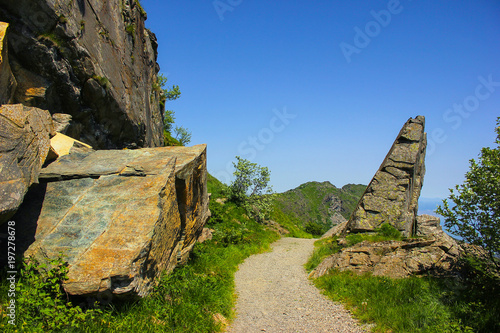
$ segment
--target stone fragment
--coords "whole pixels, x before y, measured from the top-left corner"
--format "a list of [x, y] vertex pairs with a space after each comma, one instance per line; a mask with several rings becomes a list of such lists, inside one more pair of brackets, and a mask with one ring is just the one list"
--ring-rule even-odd
[[80, 146], [83, 146], [89, 149], [92, 149], [92, 147], [84, 143], [67, 136], [63, 134], [58, 132], [55, 136], [50, 139], [51, 149], [58, 157], [64, 156], [69, 154], [75, 143]]
[[426, 146], [426, 136], [424, 132], [425, 118], [421, 115], [413, 119], [409, 119], [404, 125], [386, 157], [361, 198], [344, 231], [357, 232], [373, 231], [385, 222], [390, 224], [402, 232], [406, 237], [415, 233], [416, 216], [418, 209], [418, 201], [425, 171], [424, 161]]
[[19, 104], [0, 106], [0, 212], [0, 224], [8, 220], [17, 210], [31, 184], [38, 182], [39, 173], [50, 148], [50, 137], [54, 135], [52, 120], [48, 111], [24, 106]]
[[[168, 147], [131, 150], [74, 152], [61, 157], [43, 169], [41, 178], [45, 182], [44, 196], [35, 221], [24, 221], [37, 224], [34, 244], [30, 245], [24, 256], [53, 257], [63, 251], [69, 264], [69, 279], [63, 286], [68, 294], [84, 296], [105, 296], [124, 298], [137, 298], [148, 294], [157, 282], [162, 271], [170, 272], [177, 264], [186, 262], [190, 252], [201, 233], [209, 214], [206, 181], [206, 145], [191, 147]], [[22, 206], [25, 212], [36, 210], [37, 204], [27, 205]], [[23, 221], [21, 215], [17, 224], [22, 225]]]
[[67, 134], [66, 133], [71, 123], [72, 117], [71, 115], [67, 114], [60, 113], [56, 113], [52, 115], [52, 118], [54, 123], [55, 131], [63, 134]]

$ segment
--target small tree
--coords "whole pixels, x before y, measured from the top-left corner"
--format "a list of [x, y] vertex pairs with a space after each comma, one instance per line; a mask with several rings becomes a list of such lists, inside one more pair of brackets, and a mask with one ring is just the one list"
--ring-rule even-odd
[[268, 185], [270, 178], [270, 170], [266, 167], [262, 167], [236, 155], [237, 163], [232, 162], [235, 168], [234, 174], [235, 179], [228, 188], [229, 194], [229, 200], [243, 205], [251, 216], [259, 222], [267, 218], [272, 206], [273, 192], [272, 187]]
[[470, 170], [465, 174], [466, 179], [464, 184], [455, 187], [456, 192], [450, 188], [450, 200], [455, 204], [451, 207], [447, 200], [443, 200], [443, 205], [437, 208], [436, 212], [445, 218], [445, 228], [451, 233], [459, 236], [469, 243], [481, 246], [488, 251], [492, 259], [500, 253], [500, 117], [498, 117], [496, 130], [497, 136], [495, 142], [498, 146], [494, 149], [486, 147], [482, 149], [477, 163], [474, 159], [470, 160]]
[[[167, 88], [167, 77], [162, 74], [159, 74], [156, 81], [153, 85], [153, 89], [160, 93], [160, 102], [161, 110], [163, 110], [164, 136], [164, 145], [169, 146], [179, 145], [183, 146], [187, 144], [191, 141], [191, 133], [185, 128], [181, 126], [174, 129], [173, 125], [175, 122], [175, 112], [172, 110], [165, 110], [165, 102], [175, 100], [180, 97], [181, 93], [178, 85], [173, 85], [172, 88]], [[171, 136], [174, 131], [175, 137]]]
[[174, 131], [176, 135], [176, 138], [179, 142], [181, 146], [184, 146], [188, 144], [191, 140], [191, 132], [189, 131], [185, 128], [181, 126], [181, 127], [176, 126], [175, 130]]

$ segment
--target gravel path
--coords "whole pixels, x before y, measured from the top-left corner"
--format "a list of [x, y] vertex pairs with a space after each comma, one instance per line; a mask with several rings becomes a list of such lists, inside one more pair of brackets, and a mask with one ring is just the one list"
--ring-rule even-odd
[[238, 296], [236, 308], [237, 316], [227, 333], [241, 333], [265, 332], [269, 333], [284, 332], [316, 333], [323, 332], [366, 332], [351, 316], [349, 312], [339, 303], [335, 303], [325, 298], [313, 284], [309, 281], [303, 265], [308, 259], [314, 248], [314, 239], [283, 238], [273, 244], [273, 251], [251, 256], [241, 265], [235, 277], [236, 289]]

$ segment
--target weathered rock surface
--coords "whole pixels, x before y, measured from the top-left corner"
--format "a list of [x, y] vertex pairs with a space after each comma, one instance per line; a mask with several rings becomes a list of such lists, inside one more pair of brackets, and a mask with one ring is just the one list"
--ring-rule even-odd
[[38, 182], [39, 173], [50, 148], [50, 137], [55, 135], [51, 117], [47, 111], [18, 104], [0, 106], [0, 220], [0, 224], [6, 221], [15, 213], [22, 201], [30, 185]]
[[23, 1], [3, 0], [0, 9], [0, 20], [9, 23], [8, 38], [9, 61], [18, 85], [14, 95], [14, 102], [46, 109], [52, 114], [57, 113], [70, 114], [73, 118], [67, 134], [89, 144], [97, 149], [131, 147], [154, 147], [163, 145], [163, 124], [159, 100], [161, 91], [155, 78], [160, 68], [156, 62], [157, 44], [155, 35], [145, 28], [146, 15], [137, 0], [89, 0], [83, 1], [49, 0], [27, 0]]
[[74, 152], [60, 158], [42, 170], [41, 179], [46, 182], [41, 190], [41, 202], [32, 201], [31, 205], [23, 205], [24, 214], [18, 214], [16, 221], [18, 226], [29, 222], [24, 216], [35, 216], [36, 230], [35, 241], [26, 252], [24, 256], [55, 257], [61, 251], [66, 255], [69, 265], [69, 280], [63, 285], [68, 294], [89, 296], [108, 295], [115, 297], [132, 298], [147, 295], [155, 284], [160, 272], [172, 270], [178, 263], [186, 261], [190, 251], [200, 234], [209, 215], [206, 181], [206, 145], [192, 147], [168, 147], [133, 150]]
[[9, 24], [4, 22], [0, 22], [0, 105], [5, 104], [10, 104], [13, 100], [14, 94], [17, 84], [9, 63], [8, 54], [7, 31]]
[[418, 235], [423, 238], [404, 241], [389, 241], [373, 243], [364, 241], [351, 247], [345, 248], [327, 258], [311, 273], [311, 277], [318, 277], [324, 275], [331, 269], [337, 269], [341, 271], [349, 270], [360, 274], [369, 272], [375, 275], [387, 276], [393, 278], [400, 278], [415, 274], [450, 272], [463, 250], [461, 246], [453, 239], [441, 230], [439, 218], [428, 215], [422, 215], [418, 217], [419, 227]]
[[387, 222], [408, 236], [415, 233], [415, 226], [418, 207], [418, 202], [425, 172], [425, 167], [424, 163], [426, 147], [425, 120], [424, 116], [418, 116], [414, 119], [409, 119], [402, 128], [389, 152], [364, 193], [349, 220], [347, 230], [354, 232], [361, 232], [372, 231], [379, 227], [382, 223]]

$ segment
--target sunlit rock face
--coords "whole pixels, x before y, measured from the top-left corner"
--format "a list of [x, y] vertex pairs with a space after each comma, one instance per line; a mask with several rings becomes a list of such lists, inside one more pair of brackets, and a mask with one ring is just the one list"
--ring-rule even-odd
[[347, 230], [351, 232], [362, 232], [373, 231], [385, 222], [390, 224], [408, 236], [414, 234], [418, 207], [418, 202], [425, 172], [425, 167], [424, 163], [426, 147], [425, 118], [421, 115], [413, 119], [409, 119], [404, 125], [380, 167], [371, 181], [353, 213], [347, 226]]
[[61, 157], [41, 171], [39, 186], [30, 193], [34, 198], [23, 204], [16, 218], [16, 223], [28, 230], [35, 228], [34, 235], [35, 240], [24, 254], [28, 257], [34, 256], [42, 260], [46, 257], [53, 258], [62, 252], [69, 264], [68, 280], [63, 285], [68, 294], [93, 297], [103, 295], [119, 298], [136, 298], [149, 294], [162, 272], [169, 272], [178, 264], [186, 260], [209, 216], [208, 204], [206, 160], [206, 145], [190, 147], [168, 147], [127, 150], [76, 151]]

